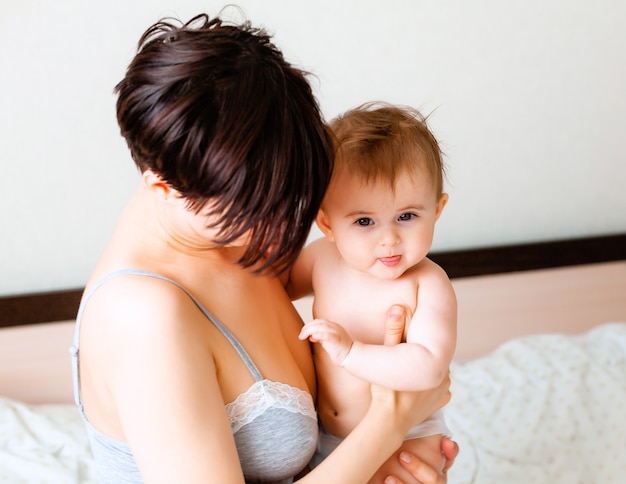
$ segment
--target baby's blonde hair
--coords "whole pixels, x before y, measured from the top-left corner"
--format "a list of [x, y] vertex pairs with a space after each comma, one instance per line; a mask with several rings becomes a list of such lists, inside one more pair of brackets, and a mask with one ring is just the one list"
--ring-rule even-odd
[[336, 171], [347, 169], [350, 175], [362, 176], [365, 182], [388, 181], [393, 188], [397, 175], [406, 172], [413, 176], [417, 176], [423, 168], [430, 175], [438, 198], [443, 192], [443, 180], [446, 173], [439, 144], [427, 125], [427, 118], [414, 108], [379, 102], [369, 102], [352, 109], [337, 117], [329, 123], [334, 134], [336, 151], [335, 166]]

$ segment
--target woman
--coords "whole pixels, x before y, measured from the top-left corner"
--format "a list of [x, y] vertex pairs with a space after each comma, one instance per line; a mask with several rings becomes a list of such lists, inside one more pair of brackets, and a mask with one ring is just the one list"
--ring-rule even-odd
[[[310, 348], [297, 337], [302, 323], [275, 274], [289, 267], [303, 246], [332, 171], [331, 141], [303, 72], [289, 65], [264, 32], [245, 24], [236, 27], [202, 15], [181, 26], [162, 21], [147, 29], [123, 80], [116, 86], [118, 122], [142, 176], [138, 189], [125, 208], [110, 241], [87, 284], [79, 312], [73, 353], [77, 402], [86, 422], [101, 482], [288, 482], [305, 468], [316, 446], [317, 424], [312, 396], [316, 390]], [[320, 467], [300, 479], [304, 482], [364, 483], [400, 445], [405, 431], [449, 400], [448, 379], [436, 390], [418, 395], [373, 388], [373, 402], [363, 422]], [[399, 458], [388, 461], [389, 474], [438, 477], [415, 457], [401, 469]]]

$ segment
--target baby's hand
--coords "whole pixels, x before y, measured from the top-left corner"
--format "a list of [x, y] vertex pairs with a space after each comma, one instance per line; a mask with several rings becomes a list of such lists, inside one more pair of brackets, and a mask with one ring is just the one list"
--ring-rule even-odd
[[301, 339], [308, 339], [313, 342], [319, 342], [335, 364], [340, 366], [348, 355], [352, 347], [353, 341], [345, 329], [337, 323], [321, 319], [315, 319], [304, 326], [301, 331], [299, 337]]

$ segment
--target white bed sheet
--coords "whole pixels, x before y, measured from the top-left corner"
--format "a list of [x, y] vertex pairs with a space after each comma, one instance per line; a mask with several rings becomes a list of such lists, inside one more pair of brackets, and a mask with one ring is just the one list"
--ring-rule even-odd
[[[447, 421], [462, 450], [449, 475], [448, 483], [511, 484], [522, 483], [547, 484], [600, 483], [605, 484], [626, 482], [626, 328], [625, 322], [605, 324], [580, 335], [537, 335], [511, 340], [493, 352], [478, 359], [451, 365], [453, 399], [446, 408]], [[6, 398], [0, 398], [0, 482], [19, 483], [94, 483], [93, 463], [83, 423], [74, 405], [29, 405]]]
[[76, 407], [68, 404], [44, 405], [29, 405], [9, 398], [0, 398], [0, 482], [20, 484], [51, 483], [58, 484], [95, 483], [93, 461], [84, 424]]

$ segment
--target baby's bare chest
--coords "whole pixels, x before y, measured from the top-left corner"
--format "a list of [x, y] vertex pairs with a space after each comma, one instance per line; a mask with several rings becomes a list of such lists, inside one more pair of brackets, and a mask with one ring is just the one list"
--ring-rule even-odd
[[330, 320], [342, 325], [354, 339], [364, 342], [375, 344], [381, 344], [383, 339], [385, 316], [389, 308], [393, 305], [402, 305], [408, 312], [407, 321], [411, 317], [417, 305], [417, 282], [409, 279], [401, 279], [385, 281], [377, 280], [362, 280], [358, 278], [343, 277], [324, 277], [325, 281], [317, 281], [315, 289], [315, 296], [313, 308], [313, 316]]

